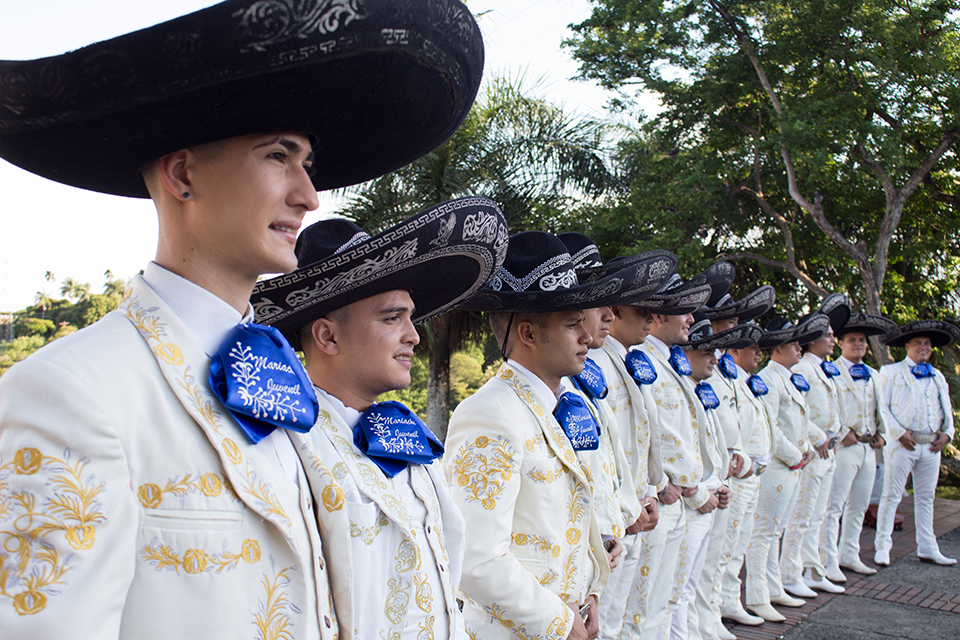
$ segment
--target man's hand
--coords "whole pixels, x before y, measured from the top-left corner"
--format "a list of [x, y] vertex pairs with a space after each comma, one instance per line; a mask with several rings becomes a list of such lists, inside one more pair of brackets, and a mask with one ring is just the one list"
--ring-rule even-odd
[[668, 481], [668, 485], [660, 492], [658, 494], [660, 501], [667, 505], [671, 505], [681, 498], [681, 488], [671, 482], [673, 481]]
[[823, 459], [828, 459], [829, 455], [829, 439], [822, 444], [817, 446], [816, 449], [819, 456]]
[[914, 451], [916, 444], [915, 440], [914, 440], [910, 431], [906, 431], [899, 439], [899, 441], [903, 447], [909, 451]]
[[695, 485], [691, 487], [683, 487], [681, 490], [681, 495], [688, 498], [693, 497], [698, 493], [699, 487]]
[[733, 476], [738, 476], [742, 470], [744, 465], [744, 459], [739, 453], [733, 453], [729, 466], [726, 478]]
[[732, 493], [730, 489], [726, 486], [722, 486], [715, 492], [719, 502], [718, 507], [720, 509], [726, 509], [730, 502], [732, 497]]
[[937, 437], [931, 444], [930, 448], [931, 452], [936, 453], [940, 452], [950, 441], [950, 438], [945, 434], [941, 432], [937, 432]]
[[589, 605], [586, 624], [579, 614], [580, 605], [576, 603], [567, 603], [574, 613], [574, 618], [573, 625], [570, 632], [567, 636], [568, 640], [594, 640], [599, 634], [599, 617], [597, 611], [597, 604], [595, 596], [590, 595], [583, 604]]
[[879, 449], [886, 445], [885, 439], [879, 433], [874, 435], [870, 443], [870, 447], [874, 449]]
[[647, 511], [649, 517], [646, 526], [642, 531], [649, 531], [654, 529], [657, 525], [659, 516], [658, 513], [658, 501], [652, 497], [646, 497], [643, 505]]
[[840, 445], [847, 447], [854, 445], [857, 441], [857, 435], [855, 431], [851, 429], [843, 438], [840, 442]]
[[716, 509], [719, 505], [719, 500], [717, 496], [715, 491], [711, 490], [709, 492], [710, 496], [706, 502], [698, 508], [698, 511], [703, 514], [707, 514], [711, 512]]
[[610, 570], [615, 569], [619, 562], [623, 549], [618, 538], [614, 537], [604, 539], [604, 547], [607, 557]]
[[798, 464], [789, 468], [792, 470], [799, 470], [804, 468], [809, 462], [813, 460], [815, 453], [811, 450], [805, 451], [801, 460]]

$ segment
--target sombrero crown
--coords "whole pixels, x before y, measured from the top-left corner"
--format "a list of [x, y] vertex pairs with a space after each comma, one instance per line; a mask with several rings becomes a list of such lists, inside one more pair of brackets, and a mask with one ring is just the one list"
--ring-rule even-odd
[[[557, 236], [563, 242], [574, 264], [578, 279], [581, 284], [588, 284], [637, 263], [647, 263], [656, 268], [653, 272], [648, 270], [647, 275], [651, 283], [664, 283], [673, 272], [677, 263], [677, 258], [673, 253], [663, 250], [654, 250], [633, 255], [615, 258], [603, 264], [599, 250], [594, 242], [586, 235], [578, 232], [566, 232]], [[659, 285], [650, 288], [650, 294], [655, 293]]]
[[737, 318], [741, 321], [749, 320], [762, 315], [773, 308], [776, 298], [776, 294], [774, 288], [768, 284], [758, 288], [743, 298], [736, 301], [727, 293], [710, 300], [700, 309], [710, 320], [715, 321]]
[[909, 340], [916, 337], [929, 337], [934, 348], [944, 347], [960, 339], [960, 329], [951, 323], [938, 320], [919, 320], [904, 325], [895, 329], [881, 339], [886, 345], [896, 347], [904, 347]]
[[673, 274], [668, 282], [658, 291], [643, 302], [642, 306], [662, 315], [683, 315], [692, 313], [703, 306], [712, 296], [720, 297], [729, 289], [735, 276], [735, 269], [730, 263], [721, 261], [712, 265], [696, 276], [685, 282], [677, 274]]
[[889, 319], [879, 315], [860, 313], [852, 313], [847, 321], [839, 332], [835, 331], [836, 338], [849, 333], [861, 333], [867, 336], [885, 335], [897, 329], [896, 323]]
[[183, 17], [58, 56], [28, 61], [0, 61], [0, 157], [38, 175], [80, 188], [133, 197], [148, 197], [139, 170], [145, 163], [179, 149], [248, 134], [296, 132], [312, 136], [316, 149], [314, 184], [319, 191], [373, 179], [407, 164], [445, 142], [465, 119], [480, 84], [483, 62], [482, 36], [468, 8], [458, 0], [231, 0]]
[[793, 342], [797, 342], [802, 345], [813, 341], [823, 336], [827, 331], [830, 325], [829, 317], [822, 314], [812, 314], [795, 325], [784, 317], [773, 318], [764, 328], [764, 333], [758, 341], [758, 346], [763, 350], [767, 350]]
[[712, 322], [701, 310], [693, 313], [694, 323], [690, 328], [687, 343], [683, 345], [683, 349], [712, 351], [719, 349], [742, 349], [757, 343], [764, 331], [754, 323], [739, 324], [736, 326], [719, 333], [713, 333]]

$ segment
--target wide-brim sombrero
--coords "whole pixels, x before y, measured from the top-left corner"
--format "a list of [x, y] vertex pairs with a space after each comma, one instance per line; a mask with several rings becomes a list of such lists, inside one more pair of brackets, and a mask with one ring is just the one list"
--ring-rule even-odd
[[929, 337], [934, 348], [941, 348], [960, 340], [960, 329], [951, 323], [938, 320], [918, 320], [896, 328], [881, 339], [884, 344], [893, 347], [904, 347], [909, 340], [916, 337]]
[[529, 313], [547, 313], [628, 304], [644, 299], [662, 285], [662, 278], [656, 275], [670, 270], [671, 260], [668, 256], [655, 255], [642, 262], [635, 262], [601, 279], [585, 284], [579, 282], [574, 264], [562, 241], [554, 235], [540, 231], [525, 231], [510, 237], [507, 257], [499, 271], [489, 285], [459, 306], [468, 310], [494, 312]]
[[867, 336], [887, 335], [898, 328], [895, 322], [885, 317], [873, 314], [857, 313], [852, 313], [847, 321], [839, 332], [835, 331], [836, 338], [839, 338], [848, 333], [861, 333]]
[[795, 325], [783, 317], [773, 318], [764, 328], [764, 333], [757, 342], [761, 350], [769, 350], [781, 345], [793, 342], [797, 342], [801, 345], [807, 344], [823, 336], [830, 326], [830, 321], [828, 316], [820, 314], [814, 314]]
[[298, 330], [304, 325], [348, 304], [388, 291], [408, 290], [415, 306], [413, 323], [424, 322], [453, 307], [486, 285], [497, 271], [505, 258], [509, 233], [506, 222], [496, 204], [483, 197], [468, 197], [446, 202], [428, 209], [383, 232], [371, 237], [350, 221], [339, 219], [320, 221], [304, 230], [297, 242], [298, 269], [291, 273], [259, 282], [250, 297], [256, 314], [256, 322], [277, 327], [295, 348], [299, 348]]
[[139, 170], [145, 163], [183, 148], [249, 134], [295, 132], [311, 136], [316, 154], [314, 185], [320, 191], [376, 178], [411, 162], [445, 142], [464, 120], [478, 91], [483, 65], [482, 36], [467, 6], [456, 0], [230, 0], [186, 16], [60, 55], [30, 61], [0, 61], [0, 157], [26, 170], [61, 183], [100, 192], [135, 197], [148, 197]]
[[835, 334], [841, 331], [848, 320], [851, 313], [849, 298], [845, 294], [839, 293], [831, 293], [824, 299], [819, 308], [812, 313], [826, 315], [830, 320], [830, 326]]
[[742, 321], [750, 320], [764, 314], [774, 307], [776, 296], [775, 289], [769, 285], [763, 285], [740, 300], [734, 300], [728, 293], [724, 294], [712, 304], [709, 300], [700, 310], [711, 320], [716, 321], [737, 318]]
[[661, 289], [645, 300], [641, 306], [661, 315], [686, 315], [698, 310], [711, 298], [723, 296], [731, 285], [735, 276], [735, 269], [730, 263], [721, 261], [712, 265], [696, 276], [685, 282], [675, 272]]
[[763, 330], [755, 324], [741, 324], [718, 333], [714, 333], [712, 329], [712, 321], [701, 311], [694, 313], [695, 321], [690, 328], [687, 343], [682, 345], [684, 349], [707, 351], [729, 349], [742, 349], [756, 344], [763, 334]]
[[[666, 250], [654, 250], [627, 256], [616, 257], [604, 264], [598, 248], [587, 235], [577, 232], [566, 232], [558, 235], [570, 254], [575, 267], [578, 279], [581, 284], [589, 284], [636, 263], [647, 263], [656, 267], [655, 271], [648, 274], [651, 282], [660, 281], [660, 286], [666, 283], [667, 279], [674, 273], [678, 260], [676, 255]], [[670, 262], [661, 261], [657, 258], [665, 258]]]

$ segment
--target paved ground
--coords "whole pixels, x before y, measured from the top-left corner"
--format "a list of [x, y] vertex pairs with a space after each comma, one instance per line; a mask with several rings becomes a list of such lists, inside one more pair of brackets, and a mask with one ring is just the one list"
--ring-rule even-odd
[[[924, 640], [960, 640], [960, 565], [945, 567], [920, 562], [916, 556], [912, 496], [906, 495], [898, 510], [905, 518], [903, 530], [894, 532], [890, 567], [883, 568], [875, 576], [862, 576], [847, 571], [846, 593], [841, 595], [822, 594], [796, 609], [777, 607], [788, 619], [782, 623], [765, 623], [756, 627], [737, 625], [728, 628], [742, 640], [771, 640], [777, 638], [792, 640], [858, 640], [898, 638]], [[960, 502], [938, 498], [935, 505], [935, 528], [942, 552], [949, 557], [960, 558]], [[861, 538], [861, 559], [872, 567], [874, 529], [865, 526]]]

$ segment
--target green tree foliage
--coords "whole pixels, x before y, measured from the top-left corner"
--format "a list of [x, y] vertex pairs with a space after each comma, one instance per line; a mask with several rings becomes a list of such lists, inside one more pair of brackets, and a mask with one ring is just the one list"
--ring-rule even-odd
[[29, 335], [17, 337], [9, 341], [0, 341], [0, 376], [4, 373], [14, 364], [22, 360], [42, 346], [45, 341], [42, 335]]

